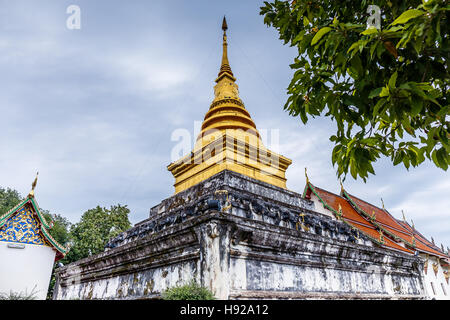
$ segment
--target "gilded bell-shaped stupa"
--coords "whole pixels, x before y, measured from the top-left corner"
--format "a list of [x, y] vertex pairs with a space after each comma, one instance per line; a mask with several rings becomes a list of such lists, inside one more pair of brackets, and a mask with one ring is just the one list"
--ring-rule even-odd
[[292, 161], [267, 149], [263, 144], [255, 124], [239, 96], [239, 90], [228, 60], [228, 47], [226, 31], [228, 28], [225, 17], [222, 24], [223, 34], [223, 47], [222, 62], [214, 90], [215, 97], [205, 117], [193, 151], [188, 155], [169, 165], [168, 169], [175, 178], [175, 193], [180, 192], [224, 170], [230, 170], [244, 175], [279, 187], [286, 188], [285, 172]]

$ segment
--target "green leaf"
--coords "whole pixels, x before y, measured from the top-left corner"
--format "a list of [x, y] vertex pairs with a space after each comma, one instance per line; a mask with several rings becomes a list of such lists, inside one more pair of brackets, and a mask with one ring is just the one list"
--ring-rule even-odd
[[371, 45], [370, 50], [370, 58], [373, 59], [373, 57], [374, 53], [377, 48], [378, 44], [379, 46], [380, 41], [376, 41]]
[[396, 84], [396, 82], [398, 75], [397, 71], [395, 71], [390, 78], [388, 82], [388, 84], [389, 88], [394, 89]]
[[375, 106], [373, 110], [373, 115], [375, 116], [379, 114], [380, 113], [380, 109], [384, 107], [386, 103], [386, 99], [380, 99]]
[[309, 25], [310, 22], [306, 16], [304, 16], [303, 19], [303, 24], [305, 27]]
[[389, 96], [389, 89], [387, 87], [383, 87], [379, 95], [381, 97]]
[[445, 149], [443, 147], [436, 151], [436, 157], [439, 168], [440, 167], [445, 170], [449, 169], [448, 168], [449, 155], [447, 153]]
[[402, 13], [391, 25], [403, 24], [407, 22], [411, 19], [415, 18], [424, 14], [425, 12], [421, 10], [414, 9], [410, 9]]
[[371, 26], [373, 27], [370, 27], [364, 31], [360, 33], [363, 35], [370, 35], [376, 33], [378, 33], [378, 31], [375, 27]]
[[371, 91], [369, 94], [368, 98], [371, 99], [375, 97], [379, 96], [383, 88], [384, 87], [379, 87], [381, 88], [377, 88]]
[[419, 99], [413, 98], [411, 100], [411, 116], [414, 117], [419, 114], [422, 109], [423, 105], [423, 101]]
[[356, 56], [352, 58], [351, 63], [352, 68], [357, 72], [358, 76], [362, 76], [364, 71], [363, 69], [362, 62], [359, 56], [360, 55], [356, 55]]
[[312, 46], [316, 44], [324, 35], [332, 30], [333, 29], [329, 27], [325, 27], [321, 29], [315, 34], [315, 35], [312, 40], [311, 43]]
[[354, 42], [347, 51], [347, 53], [348, 53], [358, 47], [359, 49], [359, 41], [355, 42]]

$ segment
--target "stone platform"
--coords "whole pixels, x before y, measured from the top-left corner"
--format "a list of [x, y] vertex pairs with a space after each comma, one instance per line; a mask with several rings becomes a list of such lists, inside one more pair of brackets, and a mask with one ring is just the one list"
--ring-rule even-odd
[[229, 171], [224, 171], [200, 183], [163, 201], [152, 209], [148, 218], [109, 242], [103, 252], [58, 269], [53, 299], [159, 299], [164, 289], [189, 282], [192, 278], [210, 289], [220, 299], [424, 299], [423, 281], [420, 272], [423, 263], [418, 257], [381, 248], [340, 221], [316, 212], [312, 202], [302, 198], [300, 194], [284, 189]]

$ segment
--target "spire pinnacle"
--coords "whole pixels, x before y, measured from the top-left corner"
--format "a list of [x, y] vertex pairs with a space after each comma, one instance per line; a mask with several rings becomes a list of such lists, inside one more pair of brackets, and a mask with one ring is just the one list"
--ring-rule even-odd
[[224, 16], [222, 25], [222, 29], [225, 33], [228, 28], [226, 20], [226, 17]]
[[37, 184], [39, 172], [37, 172], [35, 179], [32, 184], [32, 189], [28, 195], [28, 198], [30, 198], [34, 197], [34, 190]]
[[227, 74], [234, 80], [233, 74], [228, 60], [227, 48], [228, 44], [227, 43], [227, 38], [226, 31], [228, 28], [227, 22], [225, 16], [224, 16], [222, 25], [223, 35], [223, 50], [222, 61], [219, 74], [218, 75], [218, 80], [220, 79], [222, 75]]

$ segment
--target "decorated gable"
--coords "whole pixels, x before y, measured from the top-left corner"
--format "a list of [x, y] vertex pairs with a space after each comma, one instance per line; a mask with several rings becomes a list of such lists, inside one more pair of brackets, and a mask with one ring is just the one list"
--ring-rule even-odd
[[0, 241], [15, 242], [28, 244], [41, 245], [47, 245], [45, 238], [40, 231], [39, 222], [35, 218], [35, 213], [33, 208], [27, 203], [14, 214], [7, 219], [5, 219], [4, 223], [0, 231]]
[[47, 222], [45, 218], [40, 211], [33, 194], [30, 194], [26, 199], [0, 217], [0, 241], [26, 244], [33, 245], [39, 245], [52, 247], [56, 252], [56, 261], [64, 257], [68, 250], [63, 246], [53, 239], [48, 230], [52, 228], [52, 224]]

